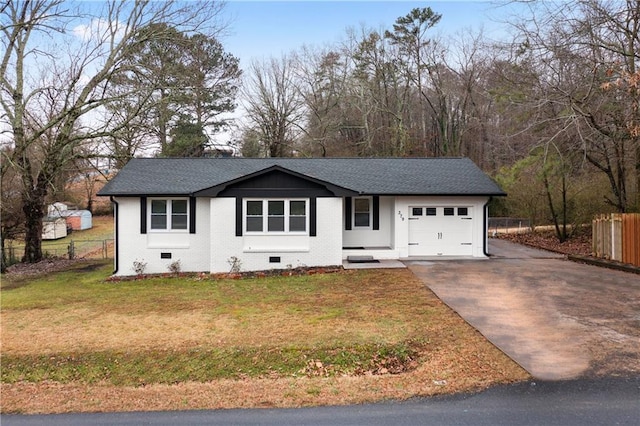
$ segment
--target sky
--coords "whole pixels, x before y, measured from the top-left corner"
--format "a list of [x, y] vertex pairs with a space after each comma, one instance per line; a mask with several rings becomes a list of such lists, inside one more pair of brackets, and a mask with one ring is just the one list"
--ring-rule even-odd
[[[358, 29], [363, 25], [376, 29], [390, 29], [397, 18], [406, 15], [414, 8], [430, 7], [433, 11], [442, 15], [440, 22], [432, 29], [434, 35], [452, 35], [466, 29], [483, 30], [486, 39], [499, 38], [505, 34], [504, 25], [498, 21], [511, 13], [510, 9], [496, 6], [496, 2], [474, 0], [413, 1], [346, 1], [330, 0], [320, 1], [298, 0], [280, 1], [258, 0], [227, 0], [224, 13], [229, 22], [229, 28], [221, 40], [226, 51], [239, 58], [242, 68], [246, 70], [253, 60], [259, 61], [291, 52], [304, 45], [320, 47], [333, 44], [345, 39], [347, 27]], [[213, 140], [220, 144], [232, 139], [231, 133], [223, 132], [212, 136]], [[238, 119], [240, 108], [230, 115]]]
[[426, 2], [420, 1], [280, 1], [239, 1], [230, 0], [226, 5], [225, 14], [230, 21], [228, 33], [222, 40], [225, 50], [240, 58], [242, 67], [247, 66], [253, 58], [258, 60], [290, 52], [304, 45], [321, 46], [334, 43], [344, 38], [348, 27], [358, 28], [363, 24], [369, 27], [390, 29], [397, 18], [406, 15], [414, 8], [430, 7], [433, 11], [442, 15], [440, 22], [433, 28], [433, 32], [452, 35], [463, 28], [483, 29], [486, 36], [491, 37], [504, 26], [495, 20], [506, 13], [506, 9], [497, 7], [494, 2], [482, 1], [459, 1], [455, 0]]

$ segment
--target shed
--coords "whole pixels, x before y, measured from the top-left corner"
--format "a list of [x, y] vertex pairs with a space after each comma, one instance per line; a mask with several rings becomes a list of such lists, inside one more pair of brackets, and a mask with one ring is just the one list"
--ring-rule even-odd
[[48, 217], [53, 218], [58, 217], [66, 219], [67, 228], [74, 230], [83, 230], [92, 228], [92, 213], [88, 210], [83, 210], [69, 209], [68, 205], [58, 202], [48, 205]]
[[66, 212], [68, 209], [68, 205], [65, 204], [60, 202], [56, 202], [48, 206], [48, 217], [60, 217], [62, 216], [61, 212]]
[[59, 217], [46, 217], [43, 219], [43, 223], [42, 240], [54, 240], [66, 237], [67, 235], [67, 223], [65, 218]]
[[90, 211], [86, 210], [68, 210], [66, 211], [60, 212], [60, 216], [66, 219], [67, 225], [73, 230], [84, 230], [92, 228], [92, 215]]

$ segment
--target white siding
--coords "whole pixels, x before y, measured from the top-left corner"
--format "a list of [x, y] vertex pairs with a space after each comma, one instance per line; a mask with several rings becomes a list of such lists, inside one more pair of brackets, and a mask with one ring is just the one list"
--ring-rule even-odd
[[[183, 272], [228, 272], [231, 268], [229, 262], [232, 257], [239, 259], [242, 271], [285, 269], [289, 267], [339, 265], [348, 254], [362, 254], [362, 250], [343, 250], [342, 247], [361, 247], [376, 248], [365, 252], [377, 258], [409, 258], [409, 207], [414, 206], [467, 206], [473, 208], [472, 229], [472, 257], [483, 257], [486, 234], [483, 221], [488, 197], [380, 197], [380, 230], [344, 230], [343, 198], [317, 198], [317, 236], [283, 235], [244, 235], [236, 238], [235, 231], [235, 198], [198, 198], [196, 202], [196, 233], [180, 232], [156, 232], [140, 233], [140, 198], [117, 197], [119, 226], [118, 237], [118, 266], [117, 275], [134, 275], [133, 262], [137, 260], [147, 263], [145, 273], [165, 273], [172, 262], [179, 260]], [[172, 259], [161, 259], [161, 253], [171, 253]], [[270, 262], [270, 257], [280, 257], [280, 262]]]
[[[242, 271], [250, 271], [293, 268], [303, 266], [329, 266], [342, 264], [342, 236], [341, 229], [335, 225], [342, 221], [342, 198], [317, 198], [317, 236], [281, 235], [245, 235], [237, 237], [235, 233], [235, 198], [211, 198], [211, 240], [210, 245], [211, 261], [210, 272], [229, 272], [231, 267], [229, 262], [232, 257], [239, 259]], [[280, 262], [274, 263], [269, 261], [269, 257], [280, 257]]]
[[[144, 235], [140, 231], [140, 199], [131, 197], [115, 197], [118, 204], [118, 216], [119, 224], [117, 245], [118, 253], [118, 269], [115, 274], [121, 276], [134, 275], [133, 262], [137, 260], [147, 264], [145, 273], [164, 273], [169, 272], [168, 267], [173, 261], [180, 261], [182, 272], [192, 272], [209, 271], [209, 256], [209, 199], [196, 199], [196, 234], [186, 232], [148, 232]], [[171, 259], [161, 259], [161, 253], [171, 253]]]
[[394, 222], [392, 218], [394, 209], [394, 197], [379, 197], [379, 220], [380, 230], [366, 229], [359, 229], [352, 226], [352, 230], [345, 230], [344, 217], [337, 223], [342, 223], [343, 243], [343, 247], [362, 247], [393, 248], [393, 234]]

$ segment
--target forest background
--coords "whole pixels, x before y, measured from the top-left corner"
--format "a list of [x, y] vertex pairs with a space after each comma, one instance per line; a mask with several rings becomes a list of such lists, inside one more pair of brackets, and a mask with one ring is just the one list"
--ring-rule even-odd
[[[222, 2], [85, 2], [33, 0], [0, 3], [1, 48], [0, 53], [0, 126], [2, 194], [1, 207], [1, 240], [25, 239], [25, 263], [42, 260], [42, 221], [47, 203], [70, 199], [69, 187], [81, 185], [86, 191], [78, 207], [92, 209], [97, 185], [112, 176], [131, 158], [139, 156], [351, 157], [468, 157], [497, 180], [510, 196], [493, 201], [492, 216], [526, 217], [532, 226], [554, 223], [558, 240], [569, 239], [576, 225], [589, 222], [595, 213], [639, 211], [640, 203], [640, 132], [639, 91], [640, 3], [632, 0], [577, 0], [558, 2], [504, 2], [504, 6], [518, 4], [518, 15], [503, 23], [508, 29], [498, 41], [472, 29], [444, 37], [436, 31], [443, 16], [429, 7], [413, 7], [381, 29], [362, 25], [346, 29], [342, 39], [319, 46], [304, 46], [244, 65], [224, 47], [225, 32], [232, 26]], [[216, 136], [230, 135], [222, 146]]]

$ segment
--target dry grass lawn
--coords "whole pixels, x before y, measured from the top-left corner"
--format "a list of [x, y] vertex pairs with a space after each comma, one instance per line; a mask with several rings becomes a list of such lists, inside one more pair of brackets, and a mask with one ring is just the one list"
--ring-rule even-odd
[[[47, 413], [94, 411], [161, 410], [247, 407], [288, 407], [325, 404], [345, 404], [477, 390], [496, 384], [528, 379], [526, 373], [455, 314], [407, 270], [374, 270], [303, 276], [230, 280], [187, 278], [159, 278], [127, 282], [104, 282], [111, 265], [80, 264], [72, 270], [14, 283], [2, 291], [0, 318], [2, 326], [2, 412]], [[157, 358], [158, 365], [180, 364], [159, 373], [150, 367]], [[401, 374], [391, 374], [390, 358], [402, 364]], [[219, 366], [210, 364], [209, 357], [222, 357]]]

